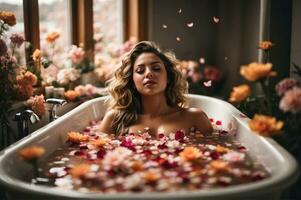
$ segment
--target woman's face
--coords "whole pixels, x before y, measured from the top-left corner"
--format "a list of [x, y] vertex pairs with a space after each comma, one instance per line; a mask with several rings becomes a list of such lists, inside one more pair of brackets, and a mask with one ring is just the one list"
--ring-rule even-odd
[[162, 60], [153, 53], [141, 53], [143, 54], [139, 55], [134, 64], [133, 71], [133, 80], [136, 88], [139, 93], [143, 96], [147, 96], [154, 95], [160, 93], [164, 93], [165, 90], [167, 85], [167, 72]]

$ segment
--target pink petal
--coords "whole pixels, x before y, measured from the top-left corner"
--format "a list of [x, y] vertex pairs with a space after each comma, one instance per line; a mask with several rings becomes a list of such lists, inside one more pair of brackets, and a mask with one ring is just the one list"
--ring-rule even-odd
[[218, 17], [214, 16], [213, 16], [213, 20], [215, 23], [219, 23], [219, 19], [220, 20]]
[[206, 82], [203, 82], [204, 86], [207, 87], [211, 87], [212, 85], [212, 81], [210, 80]]
[[204, 64], [205, 62], [205, 58], [201, 57], [199, 60], [200, 65], [201, 64]]
[[193, 27], [194, 25], [194, 23], [192, 22], [188, 23], [187, 22], [187, 27]]

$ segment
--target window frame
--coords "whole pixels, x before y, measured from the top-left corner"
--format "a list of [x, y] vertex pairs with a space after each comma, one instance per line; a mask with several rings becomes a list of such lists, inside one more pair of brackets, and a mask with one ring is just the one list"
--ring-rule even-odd
[[[69, 0], [69, 4], [71, 25], [70, 30], [71, 43], [78, 46], [83, 43], [84, 49], [90, 53], [88, 56], [92, 61], [94, 61], [93, 18], [93, 0]], [[148, 39], [147, 19], [147, 12], [148, 0], [123, 0], [123, 41], [127, 40], [131, 37], [136, 37], [138, 41]], [[25, 49], [26, 63], [32, 62], [32, 54], [35, 49], [40, 49], [40, 41], [39, 18], [39, 4], [38, 0], [23, 0], [23, 9], [25, 40], [31, 43], [30, 48]]]

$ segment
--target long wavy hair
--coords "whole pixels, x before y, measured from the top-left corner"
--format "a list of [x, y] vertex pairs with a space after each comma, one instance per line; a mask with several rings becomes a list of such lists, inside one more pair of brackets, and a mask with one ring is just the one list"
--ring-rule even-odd
[[134, 124], [138, 119], [138, 114], [142, 114], [142, 108], [141, 95], [136, 89], [133, 79], [133, 69], [136, 59], [143, 53], [152, 53], [159, 57], [163, 62], [167, 72], [167, 85], [165, 91], [166, 100], [168, 105], [172, 107], [183, 107], [185, 102], [184, 94], [187, 92], [187, 88], [186, 82], [180, 72], [177, 68], [178, 62], [173, 53], [160, 51], [160, 48], [153, 43], [148, 41], [143, 41], [136, 44], [131, 51], [124, 56], [120, 66], [116, 70], [113, 77], [108, 82], [108, 91], [111, 97], [109, 101], [109, 109], [113, 109], [116, 111], [114, 119], [111, 126], [116, 133], [121, 134], [128, 132], [128, 127]]

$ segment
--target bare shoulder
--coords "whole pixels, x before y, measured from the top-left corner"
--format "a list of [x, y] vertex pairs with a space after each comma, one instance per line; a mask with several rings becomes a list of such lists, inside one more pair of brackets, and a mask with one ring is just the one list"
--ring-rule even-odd
[[188, 114], [193, 115], [203, 115], [206, 113], [200, 108], [191, 107], [186, 109]]
[[112, 124], [117, 112], [116, 110], [112, 109], [110, 110], [108, 110], [105, 114], [100, 125], [100, 126], [99, 130], [106, 133], [114, 133], [115, 131], [113, 129]]
[[104, 116], [103, 121], [105, 119], [109, 119], [113, 120], [117, 112], [115, 109], [111, 109], [107, 111]]
[[192, 119], [196, 119], [200, 118], [207, 117], [206, 113], [200, 108], [197, 108], [192, 107], [184, 109], [184, 113], [185, 117]]
[[213, 129], [213, 128], [209, 119], [207, 115], [202, 109], [198, 108], [191, 107], [191, 108], [184, 109], [187, 110], [183, 112], [185, 112], [185, 117], [192, 122], [193, 122], [194, 126], [199, 130], [204, 133], [212, 133]]

